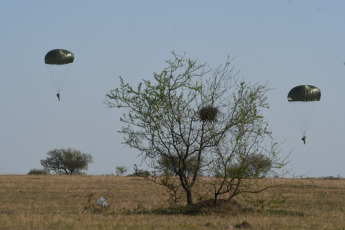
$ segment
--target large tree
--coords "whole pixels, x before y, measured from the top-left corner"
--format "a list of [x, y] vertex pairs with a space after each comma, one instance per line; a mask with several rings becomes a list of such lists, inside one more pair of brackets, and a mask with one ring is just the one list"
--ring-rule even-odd
[[[210, 172], [210, 168], [220, 167], [219, 158], [224, 156], [232, 145], [239, 150], [241, 144], [248, 138], [257, 144], [263, 141], [266, 136], [270, 138], [270, 133], [267, 129], [267, 125], [260, 111], [268, 107], [265, 94], [268, 89], [266, 85], [245, 83], [239, 79], [237, 71], [232, 67], [229, 59], [222, 65], [214, 69], [186, 57], [177, 55], [173, 51], [173, 59], [166, 61], [167, 65], [161, 73], [153, 73], [153, 80], [144, 80], [135, 88], [126, 83], [120, 78], [120, 87], [110, 91], [106, 96], [106, 104], [110, 107], [123, 108], [127, 110], [120, 119], [125, 125], [120, 131], [124, 136], [125, 144], [140, 151], [142, 156], [152, 167], [165, 172], [169, 171], [178, 178], [181, 186], [185, 191], [188, 205], [193, 204], [193, 188], [202, 172]], [[248, 147], [246, 154], [236, 152], [245, 157], [252, 151]], [[250, 125], [255, 123], [258, 128], [250, 130]], [[226, 147], [227, 141], [232, 141], [231, 145]]]
[[78, 150], [73, 149], [69, 148], [65, 149], [63, 148], [61, 149], [55, 149], [48, 152], [48, 156], [45, 160], [41, 160], [41, 165], [47, 170], [51, 171], [51, 170], [56, 172], [59, 173], [63, 172], [69, 175], [77, 174], [81, 172], [83, 170], [87, 170], [88, 168], [89, 163], [93, 163], [92, 156], [93, 155], [89, 154], [83, 153]]

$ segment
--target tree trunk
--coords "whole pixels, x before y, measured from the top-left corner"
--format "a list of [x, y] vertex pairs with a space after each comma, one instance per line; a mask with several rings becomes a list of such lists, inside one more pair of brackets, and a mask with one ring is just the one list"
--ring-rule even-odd
[[216, 193], [214, 195], [214, 205], [218, 204], [217, 203], [218, 195], [220, 194]]
[[186, 183], [187, 181], [186, 177], [183, 177], [182, 174], [177, 175], [179, 176], [180, 182], [183, 189], [185, 190], [186, 194], [187, 201], [187, 205], [191, 205], [193, 204], [192, 195], [191, 186]]
[[186, 189], [187, 201], [187, 205], [192, 205], [193, 204], [192, 197], [192, 192], [188, 189], [187, 191]]

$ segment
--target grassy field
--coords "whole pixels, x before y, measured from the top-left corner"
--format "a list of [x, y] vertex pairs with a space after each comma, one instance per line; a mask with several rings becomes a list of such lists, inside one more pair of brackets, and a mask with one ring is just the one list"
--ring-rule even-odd
[[[320, 179], [271, 179], [274, 182], [287, 184], [281, 190], [285, 201], [278, 206], [267, 206], [263, 212], [258, 212], [253, 209], [236, 213], [219, 212], [201, 213], [188, 213], [182, 208], [169, 208], [168, 197], [164, 188], [140, 178], [130, 177], [102, 176], [69, 176], [47, 175], [38, 176], [20, 175], [0, 175], [0, 229], [77, 229], [166, 229], [178, 230], [183, 229], [231, 229], [244, 221], [248, 222], [254, 229], [345, 229], [345, 179], [334, 180]], [[91, 209], [84, 210], [88, 205], [88, 198], [89, 194], [94, 194], [90, 202], [96, 203], [97, 198], [105, 195], [110, 206], [108, 212], [95, 212]], [[262, 192], [257, 199], [267, 200], [269, 196], [267, 192]], [[236, 201], [242, 204], [243, 200]]]

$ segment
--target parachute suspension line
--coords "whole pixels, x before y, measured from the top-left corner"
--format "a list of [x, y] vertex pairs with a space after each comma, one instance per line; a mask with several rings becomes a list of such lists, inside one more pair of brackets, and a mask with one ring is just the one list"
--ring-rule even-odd
[[295, 117], [302, 134], [305, 135], [307, 134], [311, 124], [312, 120], [317, 108], [318, 102], [304, 102], [298, 101], [300, 102], [289, 102], [290, 106], [291, 109]]
[[308, 103], [311, 105], [309, 106], [311, 111], [310, 112], [308, 116], [309, 116], [309, 122], [308, 120], [306, 127], [305, 125], [305, 129], [304, 136], [305, 136], [309, 129], [313, 118], [317, 108], [318, 103], [317, 102]]
[[49, 71], [51, 77], [50, 78], [56, 90], [57, 94], [61, 92], [60, 91], [57, 86], [57, 85], [54, 80], [52, 76], [53, 74], [49, 67], [50, 66], [46, 66], [48, 71]]
[[71, 65], [69, 64], [65, 64], [67, 65], [46, 65], [47, 68], [50, 74], [50, 77], [52, 81], [57, 93], [60, 93], [68, 76], [69, 71], [70, 73]]

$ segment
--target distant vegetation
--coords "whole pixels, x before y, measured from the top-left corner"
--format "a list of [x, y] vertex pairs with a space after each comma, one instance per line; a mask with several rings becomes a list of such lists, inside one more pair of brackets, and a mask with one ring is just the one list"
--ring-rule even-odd
[[135, 177], [143, 177], [145, 178], [151, 176], [151, 175], [150, 171], [141, 169], [140, 170], [136, 164], [134, 164], [134, 173], [133, 173], [128, 176]]
[[31, 169], [28, 174], [29, 175], [45, 175], [50, 174], [48, 173], [50, 172], [45, 169]]
[[116, 175], [119, 176], [124, 176], [127, 172], [128, 171], [127, 167], [123, 166], [117, 166], [116, 169]]
[[83, 174], [82, 170], [87, 170], [89, 163], [92, 163], [93, 161], [92, 155], [90, 154], [83, 153], [78, 150], [73, 149], [69, 148], [67, 149], [55, 149], [48, 152], [48, 156], [45, 160], [41, 160], [41, 164], [48, 172], [52, 171], [57, 174], [61, 174], [63, 173], [68, 175]]

